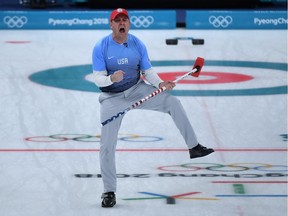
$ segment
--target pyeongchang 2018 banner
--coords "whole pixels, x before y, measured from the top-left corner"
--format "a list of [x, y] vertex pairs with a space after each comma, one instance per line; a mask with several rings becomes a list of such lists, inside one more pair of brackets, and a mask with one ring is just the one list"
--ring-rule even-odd
[[186, 14], [186, 28], [189, 29], [222, 29], [220, 30], [227, 29], [287, 29], [287, 22], [288, 24], [287, 15], [287, 11], [193, 11], [189, 10]]
[[[111, 11], [0, 11], [0, 29], [62, 29], [110, 29], [110, 21], [109, 19]], [[172, 29], [176, 28], [176, 12], [172, 10], [165, 10], [161, 11], [133, 11], [129, 12], [130, 19], [131, 23], [131, 29]]]

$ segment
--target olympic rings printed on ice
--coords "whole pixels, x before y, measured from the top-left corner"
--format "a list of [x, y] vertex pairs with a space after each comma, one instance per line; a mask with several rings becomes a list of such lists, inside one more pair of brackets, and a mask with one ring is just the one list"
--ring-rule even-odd
[[152, 23], [153, 25], [154, 19], [152, 16], [138, 16], [140, 17], [135, 16], [131, 16], [130, 19], [131, 23], [137, 28], [143, 27], [146, 28], [148, 28]]
[[[59, 142], [71, 141], [84, 142], [100, 142], [101, 135], [97, 135], [79, 134], [53, 134], [55, 135], [43, 136], [38, 136], [28, 137], [24, 139], [24, 140], [32, 142], [46, 142], [50, 143]], [[119, 133], [118, 136], [118, 140], [128, 142], [155, 142], [163, 140], [163, 138], [154, 136], [145, 136], [133, 134], [123, 134]]]
[[24, 26], [28, 21], [28, 18], [24, 16], [17, 16], [9, 17], [11, 16], [6, 16], [3, 18], [3, 22], [10, 28], [20, 28]]
[[288, 170], [288, 166], [286, 165], [275, 165], [260, 163], [237, 163], [229, 164], [223, 165], [225, 164], [211, 163], [188, 163], [186, 164], [176, 165], [162, 166], [158, 167], [159, 170], [173, 172], [192, 172], [202, 170], [210, 171], [223, 172], [238, 172], [254, 170], [258, 171], [281, 172], [287, 172]]
[[226, 28], [231, 24], [233, 20], [231, 16], [216, 16], [218, 17], [214, 16], [210, 16], [209, 19], [209, 23], [213, 25], [216, 28], [223, 27], [221, 28]]

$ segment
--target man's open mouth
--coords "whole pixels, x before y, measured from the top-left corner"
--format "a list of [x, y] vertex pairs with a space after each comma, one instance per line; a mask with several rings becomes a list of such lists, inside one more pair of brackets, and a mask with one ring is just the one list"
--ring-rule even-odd
[[121, 27], [119, 30], [120, 33], [125, 33], [125, 28]]

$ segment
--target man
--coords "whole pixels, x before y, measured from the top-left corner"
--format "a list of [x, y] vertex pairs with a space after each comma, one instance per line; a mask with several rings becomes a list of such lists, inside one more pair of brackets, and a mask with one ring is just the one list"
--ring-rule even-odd
[[[130, 28], [130, 22], [128, 12], [124, 9], [119, 8], [111, 12], [110, 19], [110, 26], [112, 33], [98, 41], [93, 50], [92, 63], [95, 76], [95, 83], [99, 88], [103, 92], [99, 95], [101, 123], [117, 113], [125, 109], [137, 101], [165, 85], [168, 91], [175, 87], [175, 83], [161, 80], [157, 74], [152, 68], [145, 45], [136, 37], [128, 32]], [[171, 116], [184, 139], [189, 150], [190, 158], [203, 157], [215, 151], [213, 149], [204, 147], [198, 143], [195, 133], [179, 100], [165, 91], [136, 108], [145, 109], [158, 111], [166, 113]], [[104, 192], [102, 195], [102, 207], [113, 207], [116, 203], [116, 199], [115, 195], [116, 189], [116, 176], [115, 153], [118, 131], [120, 127], [123, 115], [113, 121], [106, 124], [101, 128], [100, 153], [100, 161], [101, 173], [104, 185]], [[142, 74], [150, 84], [145, 83], [141, 78]]]

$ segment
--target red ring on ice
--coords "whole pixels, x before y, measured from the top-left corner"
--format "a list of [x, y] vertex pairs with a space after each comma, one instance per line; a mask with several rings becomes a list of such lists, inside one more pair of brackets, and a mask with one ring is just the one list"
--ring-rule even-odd
[[[226, 83], [243, 82], [248, 81], [253, 79], [254, 77], [247, 75], [235, 73], [221, 72], [201, 72], [199, 77], [196, 78], [191, 76], [190, 80], [188, 76], [184, 79], [179, 81], [178, 83], [183, 84], [213, 84]], [[159, 75], [161, 79], [166, 80], [174, 80], [181, 76], [185, 74], [187, 72], [165, 72], [163, 73], [161, 72], [157, 74]]]

